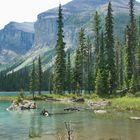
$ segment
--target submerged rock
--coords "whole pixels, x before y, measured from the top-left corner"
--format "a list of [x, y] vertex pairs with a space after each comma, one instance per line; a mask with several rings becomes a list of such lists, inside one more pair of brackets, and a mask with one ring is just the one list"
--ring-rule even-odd
[[140, 117], [130, 117], [131, 120], [140, 120]]
[[90, 102], [87, 104], [91, 107], [96, 109], [97, 108], [102, 108], [102, 109], [106, 107], [111, 105], [111, 102], [109, 101], [101, 101], [97, 102]]
[[8, 111], [14, 111], [21, 110], [25, 110], [36, 109], [37, 107], [36, 103], [33, 101], [24, 100], [22, 101], [19, 103], [18, 103], [14, 101], [13, 102], [10, 106], [10, 107], [7, 108]]
[[95, 110], [94, 113], [99, 114], [104, 114], [108, 112], [105, 110]]

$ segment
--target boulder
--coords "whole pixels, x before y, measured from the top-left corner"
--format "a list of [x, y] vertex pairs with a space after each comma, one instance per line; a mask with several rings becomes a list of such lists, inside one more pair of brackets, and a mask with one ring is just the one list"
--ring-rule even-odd
[[97, 108], [104, 108], [111, 105], [111, 102], [109, 101], [101, 101], [97, 102], [90, 102], [87, 104], [91, 107], [96, 109]]
[[85, 101], [85, 99], [83, 98], [77, 98], [79, 99], [74, 99], [73, 102], [84, 103]]
[[95, 110], [94, 113], [99, 114], [104, 114], [108, 112], [105, 110]]
[[19, 103], [16, 103], [14, 100], [13, 103], [10, 105], [11, 106], [6, 109], [9, 111], [14, 111], [21, 110], [25, 110], [36, 109], [37, 107], [36, 103], [34, 101], [30, 101], [24, 100]]

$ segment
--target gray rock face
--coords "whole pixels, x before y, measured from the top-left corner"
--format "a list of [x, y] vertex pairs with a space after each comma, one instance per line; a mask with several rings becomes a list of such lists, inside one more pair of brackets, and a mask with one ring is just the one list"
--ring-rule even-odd
[[[74, 0], [63, 6], [64, 24], [64, 30], [65, 42], [67, 43], [67, 47], [76, 47], [77, 43], [77, 36], [80, 28], [83, 27], [85, 28], [88, 34], [93, 34], [92, 29], [92, 17], [96, 10], [98, 10], [101, 15], [104, 15], [106, 13], [107, 7], [109, 0]], [[38, 19], [36, 23], [35, 24], [35, 42], [34, 46], [37, 47], [52, 47], [54, 48], [56, 44], [57, 24], [57, 18], [58, 8], [56, 8], [45, 12], [38, 15]], [[118, 20], [117, 24], [115, 28], [116, 32], [118, 33], [123, 30], [119, 28], [124, 26], [128, 20], [128, 18], [120, 17], [122, 14], [126, 14], [126, 12], [128, 16], [128, 4], [129, 0], [112, 0], [113, 10], [114, 10], [114, 14], [119, 14], [120, 19], [115, 19]], [[137, 9], [135, 10], [140, 12], [140, 4], [137, 4], [136, 8]], [[120, 24], [119, 26], [117, 25]]]
[[[79, 31], [80, 28], [86, 25], [88, 21], [90, 21], [91, 18], [94, 11], [96, 10], [97, 6], [99, 6], [107, 2], [109, 0], [97, 0], [99, 1], [93, 0], [74, 0], [64, 6], [63, 5], [64, 24], [64, 30], [65, 42], [66, 42], [68, 47], [75, 47], [77, 39], [77, 35]], [[38, 19], [36, 23], [35, 24], [35, 42], [34, 46], [46, 47], [55, 47], [56, 43], [57, 27], [57, 18], [58, 8], [56, 8], [43, 13], [42, 12], [39, 16], [38, 14]]]
[[[37, 58], [39, 55], [42, 57], [44, 70], [51, 66], [54, 61], [54, 49], [52, 49], [56, 46], [57, 32], [57, 18], [58, 8], [54, 8], [54, 9], [49, 10], [38, 15], [38, 19], [35, 23], [34, 25], [35, 29], [35, 41], [33, 38], [34, 38], [32, 32], [34, 31], [28, 29], [33, 29], [29, 25], [24, 26], [24, 27], [18, 24], [18, 26], [16, 23], [16, 28], [18, 28], [18, 33], [10, 35], [8, 33], [4, 36], [4, 32], [0, 36], [0, 38], [6, 42], [2, 44], [7, 44], [3, 47], [0, 44], [0, 48], [6, 48], [10, 48], [10, 52], [12, 49], [12, 55], [16, 55], [17, 53], [22, 54], [29, 52], [25, 55], [24, 55], [22, 63], [15, 68], [16, 71], [26, 66], [30, 66], [32, 62], [32, 60]], [[104, 25], [104, 20], [106, 13], [109, 0], [74, 0], [63, 6], [64, 24], [64, 33], [66, 45], [66, 47], [76, 48], [77, 46], [78, 41], [77, 40], [79, 31], [81, 27], [85, 28], [86, 34], [92, 36], [93, 38], [92, 42], [93, 41], [94, 43], [93, 21], [93, 14], [94, 16], [96, 10], [98, 11], [101, 16], [102, 20], [102, 25]], [[128, 17], [129, 13], [128, 4], [129, 0], [112, 0], [113, 9], [114, 13], [114, 21], [115, 25], [114, 29], [114, 33], [117, 38], [119, 38], [123, 39], [124, 29], [129, 19]], [[135, 4], [135, 10], [136, 14], [140, 12], [140, 3]], [[28, 33], [24, 36], [24, 39], [21, 39], [20, 35], [22, 36], [21, 29], [24, 33]], [[32, 42], [33, 44], [33, 46], [31, 50], [30, 49]], [[7, 58], [5, 61], [9, 60], [9, 56], [9, 54]], [[16, 58], [11, 56], [10, 60], [11, 59]], [[14, 27], [10, 27], [10, 29], [12, 30], [13, 28]], [[14, 45], [12, 43], [14, 39]], [[5, 37], [6, 36], [8, 36], [8, 39]], [[6, 55], [3, 52], [4, 56]], [[14, 38], [14, 36], [18, 36], [16, 37]], [[34, 40], [34, 44], [32, 41]], [[27, 41], [22, 41], [25, 40]], [[21, 49], [16, 49], [19, 48]]]
[[4, 63], [4, 62], [6, 63], [12, 60], [18, 56], [18, 57], [22, 55], [23, 55], [30, 50], [33, 44], [34, 40], [34, 24], [32, 23], [20, 23], [12, 22], [10, 23], [3, 28], [5, 29], [0, 30], [0, 62]]

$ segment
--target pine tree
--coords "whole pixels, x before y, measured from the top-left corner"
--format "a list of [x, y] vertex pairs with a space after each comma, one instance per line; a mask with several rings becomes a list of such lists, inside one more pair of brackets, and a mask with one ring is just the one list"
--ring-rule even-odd
[[101, 23], [99, 15], [97, 11], [96, 12], [94, 18], [94, 27], [93, 31], [94, 29], [95, 42], [95, 46], [94, 59], [95, 63], [94, 65], [95, 73], [95, 78], [96, 76], [98, 67], [97, 69], [98, 66], [97, 64], [98, 62], [99, 57], [99, 53], [100, 39], [100, 34], [101, 24], [100, 26]]
[[67, 88], [67, 89], [70, 95], [71, 91], [71, 79], [72, 81], [71, 74], [72, 76], [71, 71], [71, 55], [69, 50], [67, 58], [67, 67], [66, 71], [67, 69], [66, 74]]
[[60, 94], [64, 93], [65, 87], [65, 81], [66, 65], [65, 58], [66, 56], [64, 48], [65, 50], [65, 44], [63, 40], [64, 36], [63, 35], [63, 18], [61, 4], [59, 6], [58, 21], [57, 20], [58, 24], [58, 29], [57, 38], [56, 53], [56, 57], [54, 67], [54, 91], [59, 94]]
[[140, 84], [140, 15], [139, 17], [139, 31], [137, 44], [136, 53], [136, 64], [137, 76], [138, 82], [137, 80], [139, 86]]
[[108, 77], [110, 73], [110, 77], [108, 83], [110, 83], [109, 87], [107, 87], [108, 92], [110, 95], [115, 93], [116, 91], [116, 76], [115, 61], [114, 45], [113, 25], [114, 24], [113, 21], [113, 16], [112, 11], [113, 13], [112, 6], [111, 2], [109, 2], [108, 7], [106, 19], [105, 30], [105, 48], [106, 66], [107, 74], [108, 72], [107, 77]]
[[49, 88], [48, 86], [50, 94], [52, 94], [53, 88], [53, 73], [50, 73], [49, 78]]
[[105, 49], [104, 38], [104, 34], [102, 31], [101, 36], [100, 43], [101, 41], [100, 45], [99, 52], [98, 69], [96, 78], [96, 82], [95, 91], [98, 95], [103, 96], [109, 91], [107, 91], [108, 87], [107, 89], [108, 85], [107, 77], [106, 74], [107, 76], [105, 61]]
[[88, 36], [86, 44], [87, 45], [88, 53], [87, 51], [88, 55], [87, 58], [88, 56], [87, 65], [87, 88], [89, 95], [93, 89], [93, 74], [94, 76], [93, 69], [93, 65], [92, 50], [92, 44], [90, 39]]
[[124, 46], [120, 45], [119, 56], [119, 88], [122, 89], [123, 89], [124, 85]]
[[40, 56], [39, 55], [38, 62], [38, 86], [37, 84], [38, 90], [38, 94], [41, 95], [42, 87], [43, 80], [42, 82], [43, 78], [42, 65]]
[[85, 90], [85, 74], [86, 70], [87, 66], [86, 68], [87, 52], [86, 40], [85, 36], [84, 29], [81, 29], [79, 35], [79, 40], [78, 47], [76, 51], [75, 66], [75, 78], [77, 89], [79, 93], [82, 93], [83, 90]]
[[80, 93], [82, 93], [82, 79], [83, 81], [82, 77], [83, 79], [82, 75], [83, 77], [82, 73], [83, 75], [82, 67], [82, 57], [80, 48], [79, 47], [76, 51], [75, 66], [73, 73], [73, 80], [75, 84], [77, 92]]
[[35, 65], [34, 61], [33, 61], [31, 74], [30, 77], [30, 91], [33, 97], [33, 99], [35, 99], [35, 95], [36, 85], [36, 78]]
[[130, 18], [130, 22], [128, 26], [127, 27], [126, 43], [125, 50], [125, 79], [126, 87], [129, 89], [131, 85], [135, 85], [133, 84], [132, 83], [132, 82], [137, 83], [135, 82], [136, 78], [136, 62], [135, 58], [136, 44], [136, 26], [135, 19], [134, 10], [134, 6], [135, 0], [130, 0], [129, 5], [130, 15], [129, 13]]

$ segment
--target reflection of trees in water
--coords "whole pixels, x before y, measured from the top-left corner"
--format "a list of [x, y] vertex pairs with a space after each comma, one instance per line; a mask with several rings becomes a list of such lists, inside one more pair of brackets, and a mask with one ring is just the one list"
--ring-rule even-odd
[[38, 114], [37, 116], [34, 112], [31, 116], [30, 124], [29, 133], [29, 137], [32, 138], [37, 137], [41, 137], [43, 129], [42, 128], [42, 119]]

